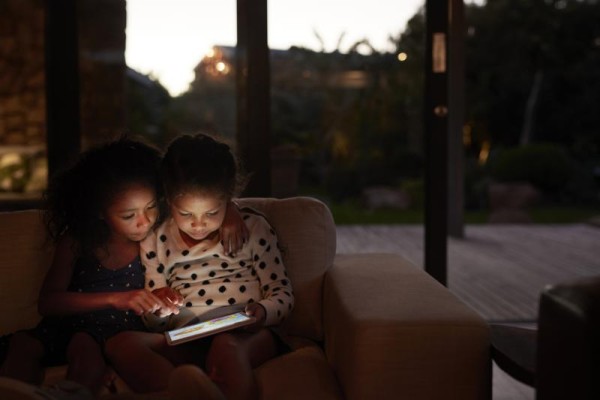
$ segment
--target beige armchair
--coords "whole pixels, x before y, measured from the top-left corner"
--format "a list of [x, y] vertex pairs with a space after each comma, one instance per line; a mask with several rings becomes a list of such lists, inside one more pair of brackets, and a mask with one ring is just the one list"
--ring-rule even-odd
[[[478, 400], [491, 398], [491, 363], [489, 353], [489, 332], [486, 322], [430, 276], [398, 255], [382, 254], [336, 254], [336, 231], [332, 215], [325, 204], [313, 198], [298, 197], [285, 199], [261, 198], [245, 198], [237, 200], [241, 207], [249, 206], [263, 212], [277, 232], [285, 263], [296, 297], [295, 308], [284, 327], [294, 347], [294, 351], [269, 361], [256, 370], [263, 399], [275, 400], [290, 399], [437, 399]], [[39, 211], [0, 213], [0, 335], [35, 325], [37, 321], [37, 294], [50, 259], [51, 249], [44, 245], [45, 237]], [[168, 398], [168, 394], [156, 394], [157, 398]], [[61, 374], [56, 368], [51, 375]]]

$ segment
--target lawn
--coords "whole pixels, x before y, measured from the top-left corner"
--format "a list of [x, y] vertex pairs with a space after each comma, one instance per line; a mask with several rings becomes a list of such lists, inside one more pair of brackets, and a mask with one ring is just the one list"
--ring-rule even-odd
[[[346, 203], [340, 204], [330, 203], [329, 206], [332, 212], [335, 221], [337, 225], [356, 224], [422, 224], [424, 221], [424, 211], [412, 209], [407, 210], [389, 209], [366, 210], [357, 203]], [[533, 208], [530, 213], [534, 223], [549, 224], [584, 223], [594, 217], [600, 216], [600, 208], [578, 207], [545, 207]], [[487, 222], [489, 211], [485, 210], [479, 211], [465, 211], [465, 224], [482, 224]]]

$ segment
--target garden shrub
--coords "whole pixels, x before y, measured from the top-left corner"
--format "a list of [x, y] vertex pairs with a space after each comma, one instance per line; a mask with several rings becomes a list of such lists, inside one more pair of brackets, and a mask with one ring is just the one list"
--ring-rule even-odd
[[465, 159], [464, 186], [464, 197], [465, 208], [469, 210], [477, 210], [486, 208], [488, 205], [488, 196], [487, 191], [490, 178], [487, 173], [486, 168], [479, 164], [478, 159], [471, 157]]
[[423, 179], [407, 179], [402, 182], [401, 186], [402, 190], [407, 193], [411, 200], [410, 204], [412, 209], [423, 209], [424, 207], [425, 187]]
[[490, 174], [493, 179], [500, 182], [526, 181], [546, 193], [558, 193], [564, 189], [572, 175], [572, 161], [564, 149], [557, 145], [548, 143], [537, 143], [500, 151], [490, 162]]

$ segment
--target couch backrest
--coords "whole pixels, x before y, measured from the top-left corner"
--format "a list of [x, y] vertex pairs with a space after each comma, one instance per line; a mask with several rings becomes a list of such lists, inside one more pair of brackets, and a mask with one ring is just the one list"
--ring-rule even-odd
[[42, 221], [42, 214], [37, 210], [28, 210], [13, 212], [0, 212], [0, 336], [20, 329], [32, 327], [38, 322], [37, 304], [38, 294], [52, 257], [52, 246], [47, 245], [45, 228]]
[[332, 265], [336, 250], [336, 233], [334, 221], [330, 211], [326, 205], [317, 199], [306, 197], [294, 197], [285, 199], [261, 198], [245, 198], [237, 200], [240, 206], [249, 206], [264, 214], [277, 233], [284, 263], [294, 290], [295, 300], [295, 307], [290, 317], [285, 324], [285, 329], [289, 334], [301, 336], [321, 341], [323, 335], [322, 320], [322, 287], [325, 273]]
[[[326, 205], [318, 200], [306, 197], [297, 197], [285, 199], [263, 198], [245, 198], [236, 200], [241, 207], [249, 206], [264, 214], [277, 233], [284, 262], [295, 294], [295, 308], [285, 325], [287, 333], [317, 340], [322, 340], [322, 286], [325, 273], [332, 265], [336, 249], [336, 235], [334, 222], [330, 212]], [[41, 213], [37, 210], [0, 213], [0, 335], [24, 328], [34, 326], [39, 319], [37, 311], [37, 300], [40, 287], [51, 261], [52, 249], [46, 242], [45, 229], [42, 222]]]

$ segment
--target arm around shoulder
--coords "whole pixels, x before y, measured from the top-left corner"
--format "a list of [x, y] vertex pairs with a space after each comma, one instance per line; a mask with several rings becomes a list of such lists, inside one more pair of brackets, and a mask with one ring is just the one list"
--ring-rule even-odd
[[157, 233], [153, 231], [140, 243], [140, 258], [144, 268], [145, 282], [145, 286], [148, 290], [152, 290], [163, 287], [168, 286], [167, 279], [166, 279], [164, 267], [161, 270], [160, 258], [158, 253], [157, 238]]
[[256, 216], [250, 224], [251, 229], [250, 242], [255, 261], [253, 267], [260, 282], [263, 297], [260, 303], [264, 308], [266, 313], [265, 326], [275, 325], [280, 323], [287, 317], [294, 307], [294, 297], [293, 290], [284, 265], [281, 253], [278, 247], [278, 240], [275, 232], [268, 222], [261, 216]]

